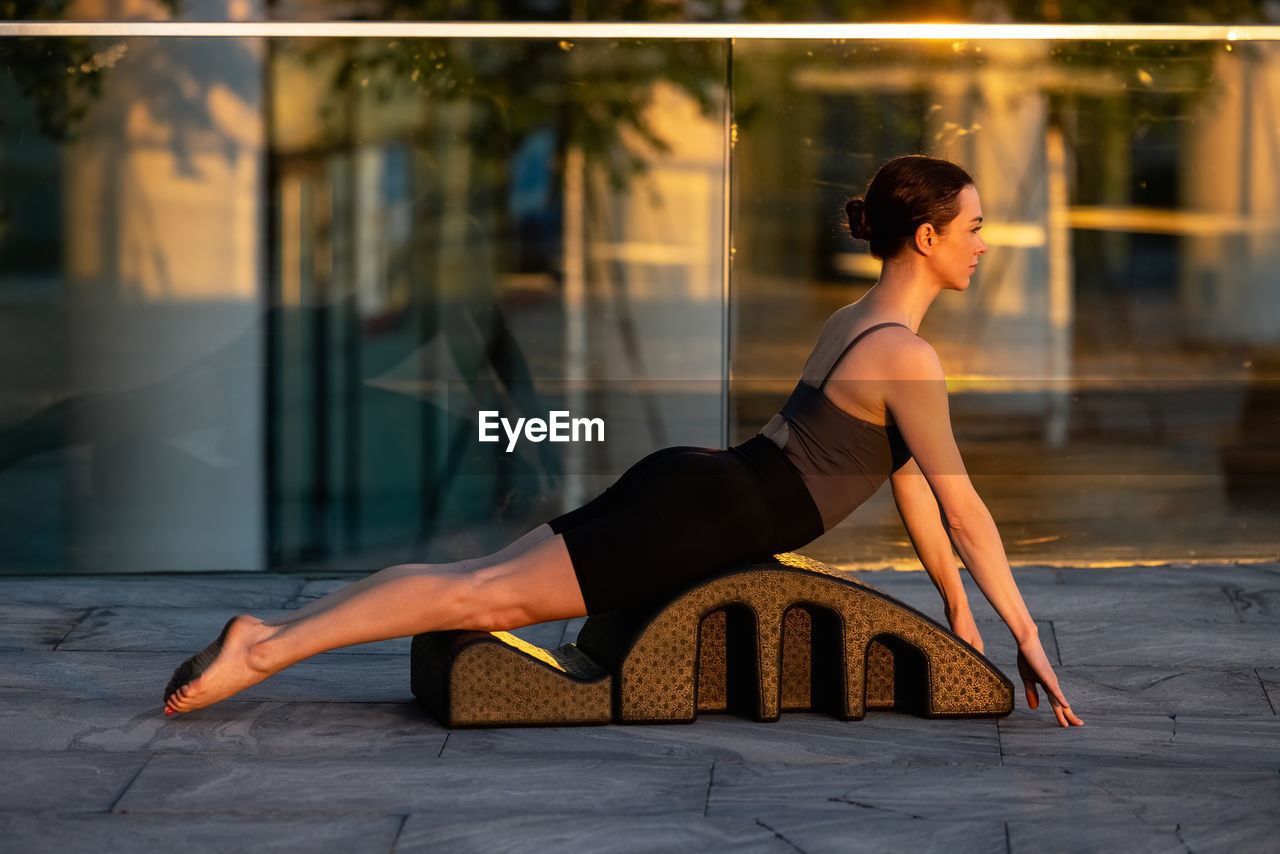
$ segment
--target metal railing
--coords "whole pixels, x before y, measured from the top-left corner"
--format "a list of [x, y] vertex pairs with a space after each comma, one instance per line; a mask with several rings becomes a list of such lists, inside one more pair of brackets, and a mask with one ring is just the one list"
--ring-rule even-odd
[[356, 21], [295, 22], [284, 21], [0, 21], [0, 36], [290, 37], [433, 38], [619, 39], [782, 40], [921, 40], [962, 41], [975, 40], [1172, 41], [1280, 41], [1280, 25], [1025, 24], [917, 23], [662, 23]]

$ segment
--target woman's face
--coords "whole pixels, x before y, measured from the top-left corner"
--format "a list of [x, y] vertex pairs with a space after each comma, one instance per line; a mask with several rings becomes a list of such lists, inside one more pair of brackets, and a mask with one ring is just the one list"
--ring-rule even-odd
[[980, 234], [983, 216], [977, 190], [972, 184], [960, 191], [960, 212], [949, 225], [945, 235], [940, 235], [931, 258], [932, 265], [947, 289], [962, 290], [968, 287], [970, 278], [975, 272], [980, 258], [988, 249]]

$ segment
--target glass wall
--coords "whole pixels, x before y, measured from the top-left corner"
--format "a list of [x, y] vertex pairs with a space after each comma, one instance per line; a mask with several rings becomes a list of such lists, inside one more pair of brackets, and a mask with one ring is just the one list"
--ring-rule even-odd
[[[0, 573], [361, 567], [482, 553], [594, 495], [637, 458], [662, 445], [721, 445], [751, 436], [784, 401], [826, 316], [873, 285], [879, 266], [843, 232], [843, 204], [889, 156], [916, 151], [959, 160], [976, 176], [991, 250], [968, 292], [942, 294], [920, 330], [943, 358], [960, 449], [1018, 564], [1267, 558], [1280, 555], [1280, 272], [1276, 209], [1280, 204], [1280, 43], [1256, 42], [845, 40], [70, 36], [0, 37]], [[805, 551], [843, 566], [914, 565], [887, 490]], [[556, 420], [574, 442], [533, 441], [523, 426]]]

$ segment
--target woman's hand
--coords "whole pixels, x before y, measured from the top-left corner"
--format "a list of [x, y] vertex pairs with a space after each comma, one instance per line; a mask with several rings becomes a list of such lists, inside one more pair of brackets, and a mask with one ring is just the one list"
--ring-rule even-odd
[[984, 649], [982, 640], [971, 612], [966, 602], [961, 606], [953, 608], [947, 607], [947, 616], [951, 631], [981, 653]]
[[1024, 685], [1028, 705], [1032, 710], [1038, 708], [1039, 702], [1037, 686], [1043, 687], [1061, 727], [1080, 726], [1084, 724], [1072, 711], [1060, 690], [1057, 678], [1037, 637], [1033, 636], [1020, 644], [1017, 656], [1017, 668]]

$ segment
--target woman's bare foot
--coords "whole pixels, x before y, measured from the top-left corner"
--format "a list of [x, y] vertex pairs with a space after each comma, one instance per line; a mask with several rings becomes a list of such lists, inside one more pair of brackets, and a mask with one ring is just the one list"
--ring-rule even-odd
[[190, 711], [211, 705], [261, 681], [275, 671], [261, 665], [261, 655], [253, 655], [253, 648], [276, 633], [277, 629], [266, 625], [260, 619], [247, 615], [240, 615], [228, 622], [219, 637], [209, 647], [186, 661], [176, 669], [165, 693], [165, 715]]

